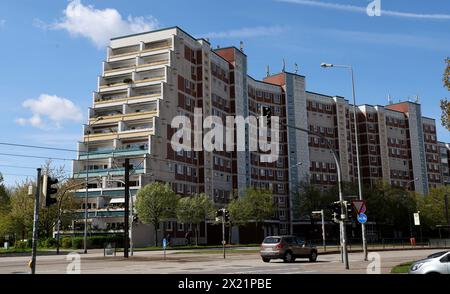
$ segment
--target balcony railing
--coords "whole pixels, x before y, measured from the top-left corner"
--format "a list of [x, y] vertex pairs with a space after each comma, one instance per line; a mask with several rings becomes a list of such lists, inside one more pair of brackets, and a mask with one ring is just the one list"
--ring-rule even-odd
[[[117, 176], [124, 175], [125, 169], [123, 168], [117, 168], [115, 169], [101, 169], [89, 170], [89, 177], [101, 177], [110, 175], [111, 176]], [[88, 171], [84, 170], [74, 173], [73, 176], [75, 178], [85, 178]], [[136, 168], [131, 171], [135, 174], [143, 174], [144, 172], [144, 168]]]
[[[134, 148], [129, 148], [115, 149], [105, 150], [93, 151], [89, 152], [89, 159], [96, 159], [114, 157], [128, 156], [135, 155], [141, 155], [147, 153], [148, 153], [148, 147], [132, 147]], [[88, 155], [86, 152], [80, 152], [79, 160], [86, 160]]]
[[[118, 198], [123, 198], [124, 196], [124, 189], [123, 187], [119, 187], [117, 188], [108, 188], [104, 189], [100, 188], [96, 189], [89, 189], [88, 192], [88, 197], [91, 198], [103, 197]], [[75, 197], [82, 198], [84, 198], [86, 194], [84, 189], [79, 190], [75, 192]], [[131, 196], [135, 196], [139, 188], [140, 187], [131, 187], [130, 190], [130, 194]]]

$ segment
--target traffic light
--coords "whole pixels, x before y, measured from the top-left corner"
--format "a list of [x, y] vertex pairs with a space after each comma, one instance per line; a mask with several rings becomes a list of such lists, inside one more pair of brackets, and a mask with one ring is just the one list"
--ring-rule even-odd
[[45, 198], [45, 206], [48, 207], [52, 205], [57, 203], [57, 199], [52, 197], [52, 195], [56, 194], [58, 190], [57, 189], [56, 187], [52, 187], [52, 186], [57, 184], [58, 183], [58, 179], [49, 177], [48, 175], [44, 175], [43, 177], [42, 188], [43, 195]]
[[225, 210], [225, 222], [229, 222], [230, 220], [230, 214], [228, 210]]
[[344, 204], [344, 208], [346, 219], [347, 220], [352, 220], [356, 219], [355, 210], [351, 202], [347, 201], [344, 201], [343, 204]]
[[335, 202], [333, 202], [329, 207], [333, 216], [333, 221], [335, 222], [339, 222], [341, 219], [341, 202], [337, 201]]
[[220, 221], [222, 216], [223, 216], [223, 210], [221, 209], [217, 210], [215, 213], [215, 217], [216, 221]]
[[262, 106], [262, 116], [265, 117], [266, 117], [267, 121], [267, 127], [270, 128], [271, 126], [271, 108], [266, 106]]

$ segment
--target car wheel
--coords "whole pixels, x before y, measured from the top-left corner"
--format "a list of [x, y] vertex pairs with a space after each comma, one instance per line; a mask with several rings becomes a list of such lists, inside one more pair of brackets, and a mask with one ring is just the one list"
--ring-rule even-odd
[[292, 253], [293, 252], [287, 251], [284, 256], [283, 261], [287, 263], [291, 263], [295, 261], [295, 258]]
[[265, 257], [262, 258], [263, 262], [268, 263], [270, 262], [270, 258], [263, 258]]
[[316, 262], [317, 258], [317, 256], [318, 256], [316, 251], [312, 251], [309, 257], [309, 261], [312, 262]]

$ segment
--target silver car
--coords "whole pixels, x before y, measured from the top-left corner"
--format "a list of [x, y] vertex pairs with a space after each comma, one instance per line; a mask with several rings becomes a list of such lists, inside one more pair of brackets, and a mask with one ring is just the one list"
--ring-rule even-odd
[[444, 251], [436, 253], [431, 255], [424, 259], [417, 261], [413, 263], [409, 270], [409, 274], [450, 274], [450, 251]]

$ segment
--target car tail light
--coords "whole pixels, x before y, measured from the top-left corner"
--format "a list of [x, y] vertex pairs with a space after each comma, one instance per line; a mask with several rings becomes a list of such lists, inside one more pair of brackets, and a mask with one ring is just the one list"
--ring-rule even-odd
[[276, 247], [276, 249], [283, 249], [284, 248], [284, 244], [278, 244]]

